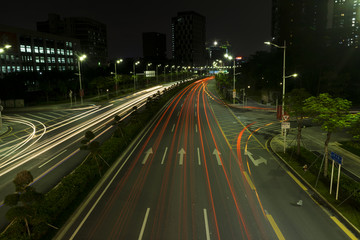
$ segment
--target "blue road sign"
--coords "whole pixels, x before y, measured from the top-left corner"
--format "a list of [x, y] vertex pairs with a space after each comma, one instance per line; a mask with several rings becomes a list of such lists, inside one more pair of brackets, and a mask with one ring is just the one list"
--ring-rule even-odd
[[337, 162], [338, 164], [342, 164], [342, 157], [333, 152], [331, 152], [330, 155], [332, 159], [333, 160]]

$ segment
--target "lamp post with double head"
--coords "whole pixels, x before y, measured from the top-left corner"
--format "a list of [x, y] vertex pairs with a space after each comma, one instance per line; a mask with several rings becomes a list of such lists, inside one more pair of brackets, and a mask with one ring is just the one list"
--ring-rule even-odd
[[299, 76], [297, 74], [293, 74], [288, 76], [286, 76], [286, 40], [284, 40], [284, 45], [282, 46], [280, 46], [276, 44], [269, 42], [265, 42], [265, 44], [274, 46], [274, 47], [278, 48], [283, 49], [283, 65], [282, 82], [283, 89], [282, 94], [282, 116], [284, 115], [285, 101], [285, 79], [291, 77], [295, 77]]

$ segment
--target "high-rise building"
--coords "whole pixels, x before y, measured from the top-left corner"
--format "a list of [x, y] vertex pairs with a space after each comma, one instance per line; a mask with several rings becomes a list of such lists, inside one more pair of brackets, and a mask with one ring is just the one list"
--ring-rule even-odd
[[63, 71], [73, 71], [77, 69], [77, 60], [75, 53], [80, 45], [79, 40], [73, 38], [61, 36], [8, 26], [0, 25], [0, 47], [7, 45], [11, 45], [11, 47], [2, 53], [0, 53], [0, 77], [7, 73], [24, 72], [41, 72], [54, 70]]
[[143, 54], [144, 58], [148, 61], [154, 61], [158, 62], [163, 61], [166, 59], [166, 35], [161, 33], [153, 32], [147, 32], [142, 34], [143, 46]]
[[206, 65], [206, 50], [205, 46], [206, 38], [206, 18], [198, 13], [191, 11], [185, 12], [179, 12], [176, 17], [172, 17], [172, 56], [176, 64], [182, 65], [201, 66]]
[[286, 39], [287, 46], [300, 45], [306, 44], [306, 41], [311, 41], [314, 39], [324, 43], [326, 32], [327, 11], [328, 7], [328, 0], [273, 0], [272, 9], [272, 41], [275, 43], [282, 44]]
[[360, 16], [360, 1], [356, 0], [330, 0], [328, 7], [328, 22], [327, 26], [331, 33], [332, 39], [332, 44], [337, 45], [349, 47], [359, 48], [359, 36], [360, 32], [359, 28]]
[[107, 36], [107, 32], [106, 25], [95, 20], [89, 18], [81, 17], [72, 17], [61, 19], [59, 15], [55, 14], [49, 14], [48, 20], [43, 22], [37, 22], [37, 30], [41, 32], [45, 32], [58, 35], [79, 39], [80, 45], [79, 54], [87, 54], [87, 63], [100, 64], [105, 64], [108, 59]]

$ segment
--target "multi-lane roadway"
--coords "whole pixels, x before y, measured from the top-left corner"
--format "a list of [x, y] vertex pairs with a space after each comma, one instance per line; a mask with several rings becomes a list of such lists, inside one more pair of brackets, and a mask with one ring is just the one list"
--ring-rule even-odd
[[175, 98], [157, 114], [127, 152], [121, 156], [104, 178], [59, 232], [55, 239], [288, 239], [346, 239], [353, 237], [341, 223], [334, 216], [312, 199], [311, 192], [288, 171], [270, 152], [268, 148], [269, 136], [279, 131], [280, 126], [271, 113], [230, 109], [217, 97], [214, 78], [206, 78], [195, 82], [177, 94]]
[[167, 88], [171, 87], [171, 84], [166, 84], [141, 91], [113, 101], [100, 105], [85, 104], [78, 107], [44, 108], [39, 108], [29, 111], [8, 112], [3, 115], [4, 126], [7, 126], [11, 130], [1, 136], [0, 143], [0, 226], [4, 226], [7, 222], [5, 218], [5, 213], [8, 208], [2, 204], [5, 196], [14, 192], [15, 188], [12, 182], [18, 171], [25, 170], [29, 170], [34, 178], [33, 186], [40, 192], [46, 192], [58, 183], [61, 178], [73, 170], [85, 157], [88, 153], [79, 149], [81, 145], [80, 142], [84, 137], [84, 133], [89, 130], [93, 131], [100, 142], [104, 139], [108, 138], [112, 132], [114, 115], [120, 115], [125, 119], [128, 114], [130, 114], [135, 105], [139, 108], [145, 104], [148, 98]]

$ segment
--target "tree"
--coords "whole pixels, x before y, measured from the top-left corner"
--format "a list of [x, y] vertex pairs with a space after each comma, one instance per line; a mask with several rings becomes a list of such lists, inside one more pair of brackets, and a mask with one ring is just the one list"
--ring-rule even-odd
[[324, 177], [327, 177], [328, 163], [328, 146], [332, 133], [337, 130], [342, 128], [349, 127], [351, 122], [351, 115], [349, 114], [349, 110], [351, 106], [351, 102], [345, 99], [339, 98], [335, 98], [331, 97], [328, 93], [324, 93], [316, 97], [311, 97], [305, 100], [305, 108], [308, 113], [312, 116], [314, 121], [320, 124], [322, 129], [327, 132], [327, 136], [325, 141], [324, 152]]
[[297, 128], [298, 132], [297, 135], [297, 156], [301, 155], [300, 154], [300, 151], [301, 133], [303, 125], [303, 120], [305, 116], [306, 118], [306, 110], [304, 107], [304, 101], [311, 96], [310, 95], [305, 89], [293, 89], [291, 92], [286, 95], [285, 102], [286, 110], [289, 114], [291, 116], [296, 118], [297, 122]]
[[349, 133], [352, 134], [353, 138], [358, 142], [360, 141], [360, 113], [353, 115], [352, 116], [352, 120]]
[[6, 217], [10, 222], [10, 223], [3, 233], [12, 225], [17, 223], [25, 227], [27, 235], [31, 237], [31, 228], [36, 225], [47, 224], [44, 217], [39, 213], [39, 209], [44, 196], [40, 193], [36, 192], [34, 188], [29, 185], [33, 182], [33, 177], [29, 171], [24, 170], [18, 173], [13, 181], [15, 185], [16, 191], [15, 193], [7, 195], [4, 200], [4, 204], [11, 207], [6, 213]]

